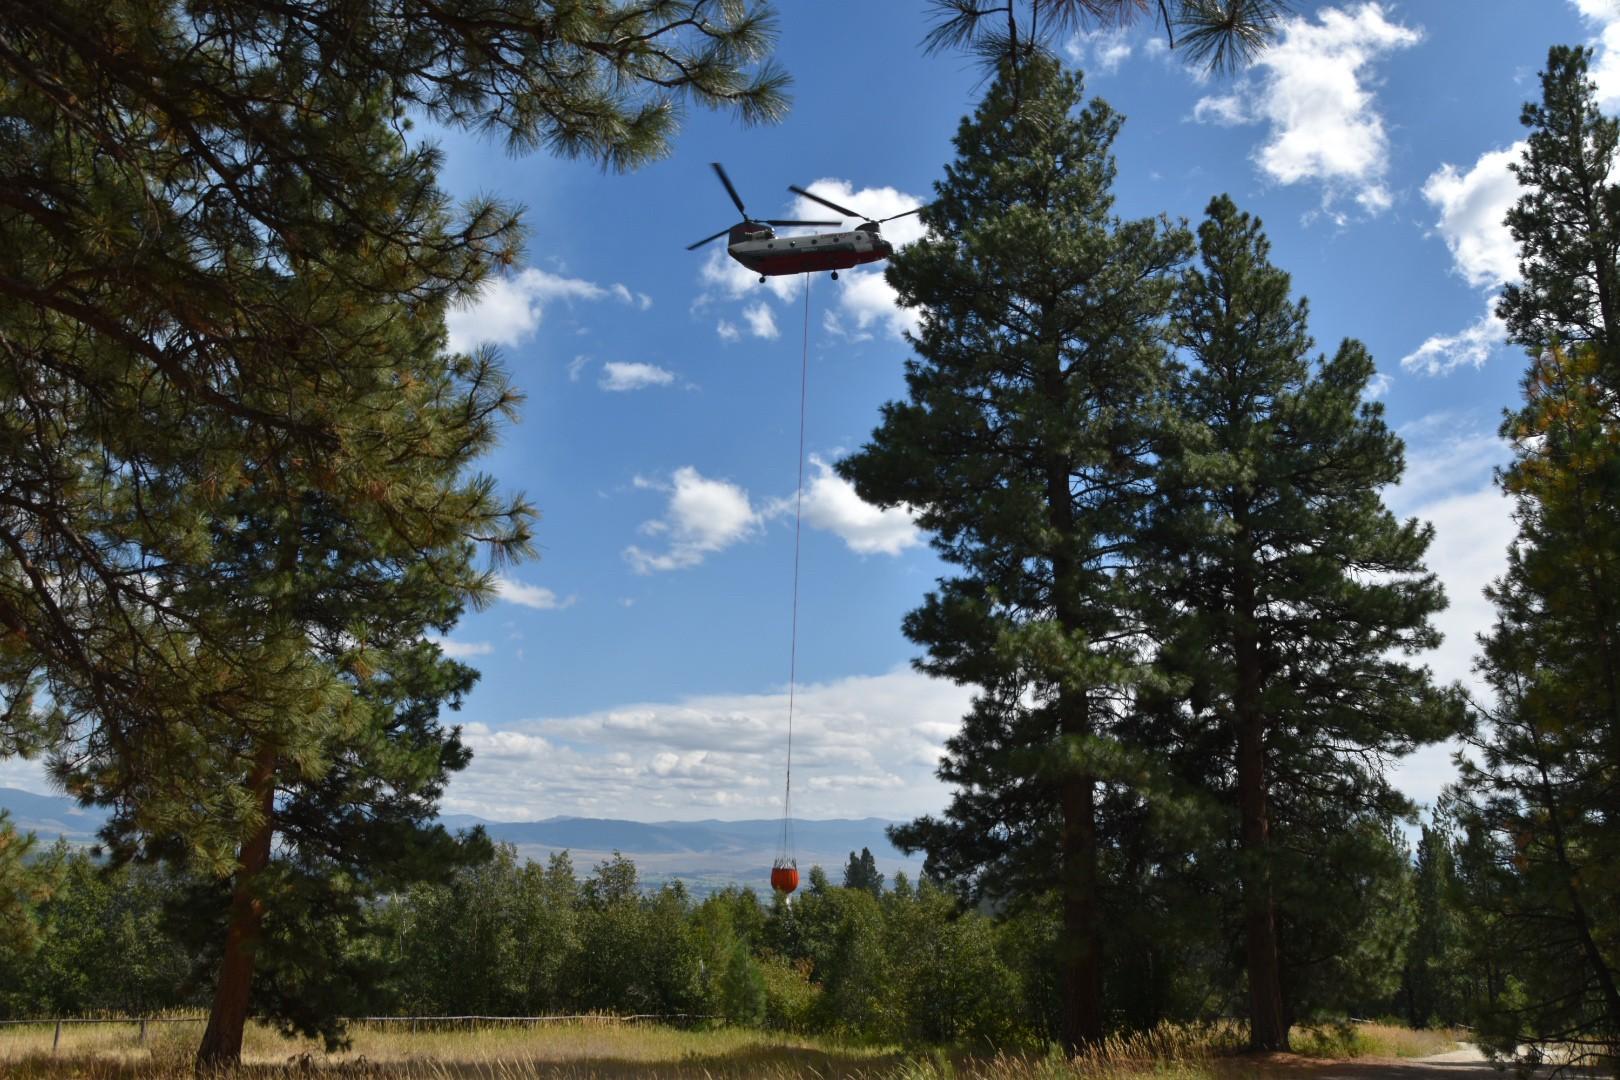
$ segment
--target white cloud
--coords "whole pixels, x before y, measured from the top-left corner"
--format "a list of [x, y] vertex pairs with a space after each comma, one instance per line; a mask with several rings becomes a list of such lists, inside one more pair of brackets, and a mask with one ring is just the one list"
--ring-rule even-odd
[[802, 287], [796, 276], [768, 276], [762, 284], [757, 273], [748, 269], [729, 256], [724, 241], [715, 241], [701, 266], [699, 274], [704, 290], [697, 299], [695, 306], [703, 306], [715, 299], [715, 292], [721, 298], [734, 300], [746, 297], [758, 297], [763, 291], [784, 302], [794, 298]]
[[1620, 0], [1571, 0], [1573, 5], [1596, 32], [1596, 37], [1589, 42], [1596, 52], [1589, 73], [1597, 88], [1599, 104], [1607, 110], [1613, 110], [1620, 106]]
[[643, 294], [633, 294], [623, 285], [615, 284], [607, 288], [586, 280], [567, 277], [530, 266], [514, 274], [495, 274], [486, 279], [474, 300], [450, 309], [445, 315], [451, 351], [464, 351], [482, 344], [515, 346], [532, 337], [540, 325], [544, 307], [554, 301], [598, 300], [611, 295], [626, 303], [646, 309], [652, 301]]
[[717, 324], [716, 331], [723, 343], [730, 344], [741, 340], [741, 332], [735, 324], [723, 318]]
[[1485, 298], [1486, 311], [1476, 321], [1456, 333], [1432, 335], [1401, 361], [1403, 369], [1441, 376], [1463, 366], [1479, 367], [1506, 342], [1506, 326], [1495, 314], [1497, 291], [1503, 284], [1518, 280], [1517, 247], [1503, 219], [1520, 195], [1520, 185], [1508, 166], [1520, 158], [1525, 144], [1521, 141], [1501, 150], [1483, 153], [1466, 173], [1447, 162], [1430, 175], [1423, 188], [1424, 198], [1441, 212], [1436, 227], [1451, 252], [1454, 268], [1472, 287], [1493, 290]]
[[1194, 108], [1195, 120], [1225, 124], [1262, 121], [1269, 125], [1269, 136], [1256, 152], [1256, 162], [1265, 175], [1285, 185], [1314, 180], [1324, 184], [1324, 206], [1346, 192], [1368, 213], [1381, 213], [1392, 201], [1383, 181], [1388, 167], [1388, 149], [1384, 123], [1367, 84], [1369, 66], [1389, 52], [1418, 44], [1422, 32], [1390, 21], [1379, 3], [1364, 3], [1352, 9], [1321, 8], [1314, 23], [1298, 16], [1285, 21], [1278, 41], [1254, 61], [1260, 77], [1224, 96], [1203, 98]]
[[1369, 380], [1365, 392], [1366, 399], [1375, 400], [1385, 397], [1391, 388], [1393, 380], [1387, 373], [1378, 372]]
[[898, 338], [908, 331], [915, 333], [920, 325], [920, 311], [915, 308], [906, 308], [899, 305], [895, 291], [886, 281], [881, 271], [851, 270], [843, 273], [837, 287], [839, 312], [852, 321], [857, 333], [867, 332], [874, 328], [881, 328]]
[[1450, 607], [1435, 620], [1447, 639], [1430, 661], [1443, 681], [1476, 682], [1471, 674], [1476, 634], [1489, 627], [1494, 615], [1481, 590], [1505, 569], [1507, 548], [1514, 534], [1510, 502], [1494, 487], [1494, 470], [1509, 461], [1510, 449], [1482, 417], [1442, 412], [1401, 427], [1398, 432], [1408, 445], [1407, 464], [1401, 483], [1386, 493], [1386, 502], [1398, 515], [1419, 517], [1434, 523], [1437, 535], [1425, 561], [1444, 583]]
[[1486, 298], [1486, 309], [1479, 319], [1455, 334], [1430, 336], [1415, 350], [1401, 359], [1402, 369], [1433, 375], [1444, 375], [1462, 366], [1481, 367], [1494, 351], [1507, 343], [1506, 326], [1496, 315], [1494, 309], [1496, 298], [1494, 293]]
[[497, 576], [495, 580], [496, 590], [500, 599], [526, 607], [538, 610], [561, 610], [572, 606], [578, 597], [559, 598], [553, 590], [542, 587], [527, 584], [505, 576]]
[[[669, 498], [664, 517], [643, 523], [642, 530], [646, 535], [669, 539], [667, 550], [651, 553], [636, 544], [626, 548], [623, 554], [637, 573], [645, 574], [697, 566], [707, 557], [757, 533], [762, 520], [743, 488], [728, 481], [706, 478], [690, 465], [675, 470], [670, 486], [655, 485], [668, 492]], [[653, 482], [637, 477], [636, 486], [645, 488], [655, 486]]]
[[[520, 722], [505, 731], [477, 722], [465, 725], [462, 736], [475, 753], [471, 766], [451, 780], [444, 809], [506, 819], [537, 819], [558, 814], [659, 819], [712, 817], [718, 805], [731, 817], [767, 817], [780, 813], [787, 716], [786, 688], [769, 692], [701, 695], [664, 702], [634, 703], [579, 715]], [[940, 811], [947, 789], [931, 775], [946, 740], [970, 706], [971, 691], [903, 668], [876, 676], [853, 676], [796, 688], [794, 719], [794, 809], [806, 817], [907, 816]]]
[[570, 382], [577, 382], [585, 367], [590, 363], [591, 359], [589, 355], [581, 354], [576, 356], [567, 366], [567, 374]]
[[1099, 28], [1075, 33], [1064, 46], [1064, 51], [1076, 64], [1092, 73], [1111, 75], [1132, 55], [1134, 45], [1128, 40], [1130, 32], [1126, 26]]
[[1522, 140], [1505, 149], [1484, 153], [1465, 174], [1447, 162], [1429, 177], [1423, 188], [1424, 197], [1441, 211], [1436, 227], [1452, 254], [1455, 268], [1474, 287], [1493, 288], [1518, 279], [1518, 250], [1503, 218], [1520, 196], [1520, 184], [1508, 165], [1518, 162], [1526, 145]]
[[446, 638], [430, 637], [429, 640], [433, 641], [440, 649], [443, 654], [453, 659], [464, 659], [479, 656], [490, 655], [494, 650], [494, 646], [488, 642], [464, 642]]
[[[1438, 412], [1399, 429], [1408, 444], [1407, 468], [1400, 484], [1386, 493], [1386, 501], [1397, 514], [1416, 517], [1434, 524], [1435, 536], [1425, 563], [1440, 577], [1449, 605], [1433, 619], [1444, 638], [1440, 647], [1420, 659], [1431, 667], [1442, 684], [1460, 680], [1477, 698], [1488, 699], [1486, 689], [1472, 669], [1478, 650], [1477, 635], [1489, 629], [1496, 613], [1482, 591], [1506, 569], [1507, 550], [1515, 535], [1510, 502], [1493, 486], [1494, 469], [1508, 460], [1509, 448], [1480, 418]], [[1397, 787], [1417, 801], [1430, 803], [1457, 774], [1449, 758], [1456, 745], [1448, 743], [1423, 748], [1397, 764], [1392, 777]]]
[[[896, 555], [923, 542], [909, 509], [901, 507], [880, 508], [862, 500], [850, 483], [837, 475], [825, 460], [813, 454], [809, 458], [814, 473], [805, 490], [802, 509], [804, 522], [812, 527], [831, 532], [840, 537], [852, 551], [862, 555], [881, 554]], [[794, 496], [774, 502], [769, 512], [773, 516], [792, 514], [795, 502]]]
[[632, 391], [649, 387], [670, 385], [676, 379], [672, 372], [650, 364], [635, 362], [621, 362], [611, 361], [604, 364], [598, 384], [602, 390], [617, 392]]
[[762, 301], [752, 306], [744, 309], [742, 314], [754, 336], [769, 339], [779, 338], [779, 331], [771, 308]]

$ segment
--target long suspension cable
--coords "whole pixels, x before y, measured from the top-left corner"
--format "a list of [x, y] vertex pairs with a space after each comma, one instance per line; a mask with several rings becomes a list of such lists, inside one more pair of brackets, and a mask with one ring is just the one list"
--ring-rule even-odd
[[804, 275], [804, 324], [802, 340], [801, 377], [795, 518], [793, 578], [790, 650], [789, 703], [787, 725], [787, 757], [785, 777], [782, 858], [794, 859], [791, 801], [792, 734], [796, 692], [796, 666], [797, 620], [799, 597], [802, 502], [804, 482], [805, 439], [808, 365], [808, 338], [810, 303], [810, 274]]

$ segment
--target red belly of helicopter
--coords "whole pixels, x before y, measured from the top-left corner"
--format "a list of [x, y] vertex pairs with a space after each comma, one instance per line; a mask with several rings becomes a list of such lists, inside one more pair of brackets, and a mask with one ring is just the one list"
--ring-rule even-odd
[[732, 257], [753, 271], [768, 276], [777, 276], [811, 272], [834, 271], [881, 260], [887, 256], [887, 252], [880, 250], [859, 251], [846, 248], [817, 250], [792, 249], [775, 252], [731, 252]]

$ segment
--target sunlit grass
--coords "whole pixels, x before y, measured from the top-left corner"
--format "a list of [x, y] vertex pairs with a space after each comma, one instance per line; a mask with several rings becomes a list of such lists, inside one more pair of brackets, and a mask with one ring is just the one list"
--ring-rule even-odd
[[[429, 1080], [565, 1080], [665, 1077], [687, 1080], [758, 1077], [768, 1080], [948, 1080], [1215, 1080], [1241, 1070], [1246, 1032], [1240, 1023], [1165, 1025], [1148, 1032], [1116, 1037], [1071, 1059], [1052, 1051], [990, 1054], [843, 1043], [834, 1039], [724, 1026], [698, 1030], [599, 1022], [570, 1022], [539, 1025], [505, 1024], [471, 1027], [454, 1025], [356, 1024], [350, 1050], [328, 1056], [315, 1041], [284, 1038], [268, 1027], [250, 1026], [244, 1048], [244, 1073], [250, 1076], [408, 1077]], [[32, 1080], [179, 1080], [192, 1076], [192, 1056], [203, 1029], [201, 1023], [151, 1023], [145, 1043], [136, 1024], [65, 1025], [58, 1053], [52, 1054], [52, 1024], [0, 1027], [0, 1074]], [[1382, 1023], [1296, 1028], [1291, 1036], [1297, 1053], [1319, 1057], [1420, 1057], [1455, 1050], [1457, 1032], [1415, 1031]]]
[[1464, 1037], [1463, 1033], [1446, 1029], [1416, 1030], [1392, 1024], [1358, 1022], [1305, 1028], [1297, 1027], [1291, 1032], [1290, 1041], [1295, 1052], [1306, 1056], [1332, 1058], [1382, 1057], [1387, 1058], [1417, 1058], [1433, 1056], [1456, 1050]]

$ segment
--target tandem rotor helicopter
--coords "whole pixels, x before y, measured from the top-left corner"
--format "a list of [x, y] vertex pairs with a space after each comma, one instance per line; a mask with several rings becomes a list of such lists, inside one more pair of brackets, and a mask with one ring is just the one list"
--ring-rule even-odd
[[688, 246], [687, 250], [694, 250], [727, 235], [729, 256], [759, 275], [762, 283], [769, 277], [827, 270], [835, 280], [839, 270], [892, 257], [894, 248], [879, 232], [880, 224], [920, 212], [921, 206], [881, 219], [873, 219], [792, 184], [788, 190], [840, 213], [846, 218], [863, 220], [853, 231], [778, 238], [771, 226], [802, 226], [815, 227], [840, 225], [842, 221], [813, 221], [751, 218], [723, 167], [717, 161], [711, 166], [744, 219], [739, 223]]

